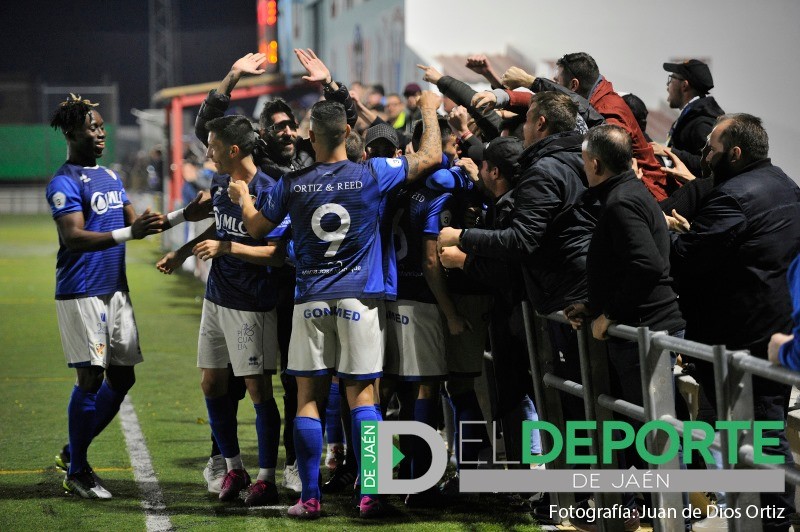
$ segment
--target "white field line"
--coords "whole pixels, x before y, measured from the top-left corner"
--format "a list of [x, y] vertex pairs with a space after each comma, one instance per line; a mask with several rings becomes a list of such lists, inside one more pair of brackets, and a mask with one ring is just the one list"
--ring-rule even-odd
[[146, 527], [148, 532], [166, 532], [174, 529], [166, 510], [163, 494], [157, 480], [152, 464], [151, 458], [132, 403], [127, 395], [120, 408], [119, 415], [133, 472], [142, 497], [141, 503], [146, 515]]

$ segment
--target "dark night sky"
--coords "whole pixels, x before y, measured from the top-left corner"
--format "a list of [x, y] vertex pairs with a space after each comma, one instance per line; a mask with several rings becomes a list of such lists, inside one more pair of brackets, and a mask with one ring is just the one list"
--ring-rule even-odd
[[[129, 109], [149, 107], [148, 0], [81, 0], [53, 1], [35, 0], [24, 2], [3, 2], [0, 12], [2, 19], [2, 57], [0, 61], [0, 75], [3, 79], [14, 78], [49, 84], [80, 85], [100, 84], [105, 81], [118, 83], [120, 92], [120, 116], [123, 124], [135, 123]], [[256, 37], [255, 0], [212, 1], [208, 0], [178, 0], [178, 17], [176, 25], [179, 37], [181, 61], [176, 71], [177, 85], [219, 80], [226, 74], [231, 64], [239, 57], [257, 49]]]

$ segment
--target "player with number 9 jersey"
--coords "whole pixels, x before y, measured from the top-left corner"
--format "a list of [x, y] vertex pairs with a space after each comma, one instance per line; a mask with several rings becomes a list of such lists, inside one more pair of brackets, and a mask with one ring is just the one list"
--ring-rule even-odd
[[385, 290], [380, 237], [381, 214], [387, 193], [404, 182], [407, 172], [407, 164], [404, 158], [395, 159], [373, 158], [364, 163], [356, 163], [346, 160], [333, 163], [317, 163], [308, 168], [287, 175], [278, 182], [261, 212], [268, 220], [278, 223], [288, 214], [291, 218], [297, 271], [296, 303], [332, 298], [383, 298]]

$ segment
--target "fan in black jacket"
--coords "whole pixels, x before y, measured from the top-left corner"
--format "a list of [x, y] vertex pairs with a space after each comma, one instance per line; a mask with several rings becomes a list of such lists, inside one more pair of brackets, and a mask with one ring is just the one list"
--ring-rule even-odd
[[[711, 166], [715, 186], [703, 199], [688, 232], [674, 236], [672, 243], [672, 261], [687, 322], [686, 335], [689, 339], [709, 344], [723, 344], [732, 349], [748, 349], [752, 355], [766, 359], [769, 340], [774, 332], [790, 333], [792, 308], [786, 277], [788, 267], [800, 250], [800, 187], [768, 158], [768, 137], [759, 119], [750, 114], [722, 115], [710, 136], [707, 163]], [[755, 420], [785, 421], [791, 387], [753, 375], [752, 386]], [[781, 517], [772, 514], [761, 519], [764, 530], [787, 530], [790, 525], [786, 516], [794, 512], [794, 486], [787, 483], [785, 493], [761, 493], [761, 507], [782, 508]], [[697, 360], [695, 375], [713, 406], [717, 407], [713, 364]], [[792, 455], [783, 428], [764, 432], [764, 436], [777, 439], [778, 443], [765, 449], [768, 454], [784, 455], [786, 467], [792, 467]]]
[[[261, 170], [274, 179], [279, 179], [283, 174], [310, 166], [314, 161], [314, 151], [309, 140], [297, 137], [297, 121], [290, 107], [279, 97], [265, 105], [260, 117], [260, 140], [254, 153], [254, 160]], [[227, 76], [222, 80], [218, 88], [211, 91], [201, 106], [195, 122], [195, 136], [207, 145], [208, 133], [205, 125], [210, 120], [224, 115], [229, 106], [231, 92], [243, 75], [253, 75], [263, 73], [258, 67], [264, 60], [264, 54], [248, 54], [235, 62]], [[304, 79], [308, 81], [318, 81], [322, 83], [325, 98], [342, 103], [345, 107], [348, 124], [353, 128], [357, 119], [356, 109], [347, 89], [344, 85], [333, 80], [326, 66], [310, 51], [297, 50], [296, 54], [309, 73]]]
[[[469, 229], [461, 233], [445, 227], [440, 234], [440, 247], [458, 245], [468, 255], [464, 271], [471, 275], [485, 270], [486, 275], [503, 276], [503, 270], [496, 265], [502, 261], [514, 261], [521, 265], [528, 298], [537, 311], [547, 313], [562, 309], [569, 304], [586, 299], [585, 259], [594, 223], [594, 209], [585, 207], [580, 200], [587, 187], [580, 154], [582, 135], [575, 130], [578, 105], [567, 96], [554, 91], [535, 94], [527, 114], [524, 132], [526, 149], [519, 158], [520, 175], [513, 190], [500, 198], [495, 206], [498, 213], [496, 230]], [[548, 321], [551, 338], [558, 351], [564, 354], [564, 361], [554, 360], [556, 374], [577, 382], [581, 382], [577, 343], [568, 326]], [[564, 393], [562, 401], [566, 419], [581, 419], [584, 414], [582, 402]], [[488, 267], [495, 263], [494, 274]]]

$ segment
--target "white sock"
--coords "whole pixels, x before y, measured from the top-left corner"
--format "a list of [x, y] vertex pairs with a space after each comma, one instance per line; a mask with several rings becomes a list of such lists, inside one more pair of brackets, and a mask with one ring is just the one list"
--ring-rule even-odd
[[257, 477], [257, 481], [258, 480], [266, 481], [275, 484], [275, 468], [259, 468], [259, 472]]
[[240, 455], [236, 455], [235, 457], [229, 458], [225, 458], [227, 466], [228, 471], [236, 469], [240, 470], [244, 469], [242, 460]]

